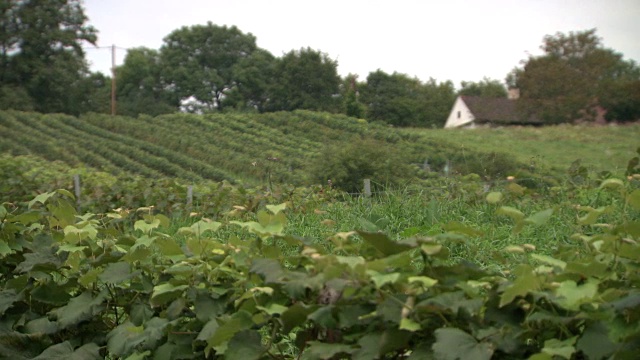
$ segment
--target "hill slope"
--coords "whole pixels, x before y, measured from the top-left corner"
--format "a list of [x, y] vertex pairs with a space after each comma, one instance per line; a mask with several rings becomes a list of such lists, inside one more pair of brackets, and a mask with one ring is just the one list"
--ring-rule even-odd
[[[403, 161], [418, 168], [427, 160], [433, 170], [440, 171], [448, 161], [454, 171], [462, 173], [472, 172], [491, 177], [529, 170], [531, 156], [541, 155], [542, 162], [559, 157], [563, 159], [540, 167], [549, 170], [555, 167], [565, 169], [570, 162], [578, 158], [593, 160], [594, 153], [609, 158], [606, 149], [614, 149], [623, 165], [638, 143], [639, 126], [630, 126], [622, 130], [611, 128], [579, 128], [573, 138], [587, 130], [599, 135], [603, 141], [593, 142], [593, 137], [569, 141], [563, 138], [555, 142], [557, 128], [479, 130], [468, 131], [396, 129], [340, 115], [302, 111], [264, 114], [209, 114], [205, 115], [175, 114], [153, 117], [143, 116], [136, 118], [91, 114], [78, 118], [66, 115], [0, 111], [0, 152], [14, 155], [31, 154], [50, 160], [58, 160], [73, 166], [88, 166], [117, 175], [125, 173], [136, 174], [151, 178], [171, 177], [193, 182], [208, 180], [240, 181], [250, 184], [264, 183], [268, 177], [275, 182], [300, 185], [319, 181], [309, 173], [316, 162], [323, 161], [327, 154], [326, 149], [347, 146], [361, 140], [370, 140], [397, 150]], [[572, 134], [573, 130], [567, 127], [563, 134]], [[604, 140], [615, 134], [612, 143]], [[521, 137], [531, 138], [525, 143]]]
[[[300, 184], [314, 182], [309, 173], [315, 162], [322, 161], [323, 151], [328, 147], [338, 147], [367, 139], [391, 146], [402, 154], [402, 160], [409, 164], [421, 164], [428, 158], [433, 169], [441, 169], [447, 159], [454, 161], [459, 157], [456, 147], [444, 140], [426, 141], [414, 134], [340, 115], [302, 111], [265, 114], [212, 114], [206, 115], [176, 114], [153, 117], [144, 116], [137, 118], [119, 117], [97, 114], [86, 115], [79, 118], [66, 115], [0, 111], [0, 131], [3, 135], [0, 152], [16, 155], [29, 154], [40, 156], [48, 160], [59, 160], [73, 166], [85, 165], [116, 174], [127, 172], [152, 178], [173, 177], [190, 181], [213, 180], [243, 181], [249, 183], [261, 183], [268, 175], [273, 181]], [[497, 155], [487, 152], [481, 156], [484, 160], [473, 159], [469, 164], [480, 164], [486, 168]], [[471, 168], [464, 171], [480, 172]]]

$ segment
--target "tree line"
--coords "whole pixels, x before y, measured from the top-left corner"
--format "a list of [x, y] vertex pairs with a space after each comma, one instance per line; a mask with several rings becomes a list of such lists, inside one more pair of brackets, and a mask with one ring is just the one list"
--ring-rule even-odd
[[[373, 71], [363, 80], [352, 74], [340, 78], [337, 71], [338, 63], [323, 52], [309, 48], [293, 50], [278, 57], [256, 45], [256, 37], [233, 26], [221, 26], [210, 23], [175, 29], [166, 36], [160, 49], [139, 48], [129, 49], [123, 64], [116, 68], [118, 114], [133, 116], [141, 114], [157, 115], [179, 111], [202, 113], [239, 111], [260, 113], [301, 109], [338, 113], [397, 126], [442, 127], [457, 95], [506, 97], [506, 86], [519, 87], [523, 100], [523, 108], [551, 124], [587, 118], [598, 105], [606, 109], [607, 120], [628, 121], [640, 118], [640, 70], [633, 61], [624, 60], [622, 55], [604, 47], [594, 30], [544, 37], [544, 55], [529, 58], [507, 75], [506, 83], [486, 78], [479, 82], [462, 82], [458, 91], [451, 81], [438, 82], [434, 78], [425, 81], [396, 72], [390, 74], [380, 70]], [[56, 112], [77, 115], [88, 112], [109, 113], [110, 108], [111, 79], [107, 75], [90, 72], [82, 45], [96, 44], [98, 31], [89, 24], [80, 0], [0, 0], [0, 109], [17, 109], [47, 113]]]

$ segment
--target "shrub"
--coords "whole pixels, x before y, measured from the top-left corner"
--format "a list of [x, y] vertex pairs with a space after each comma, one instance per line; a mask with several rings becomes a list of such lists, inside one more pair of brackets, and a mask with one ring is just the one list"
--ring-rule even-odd
[[311, 170], [312, 181], [326, 184], [330, 180], [333, 186], [351, 193], [356, 193], [362, 190], [364, 179], [371, 179], [374, 187], [389, 186], [395, 186], [412, 178], [413, 172], [410, 165], [404, 160], [396, 149], [388, 144], [377, 140], [355, 140], [347, 145], [337, 145], [327, 146], [316, 159]]

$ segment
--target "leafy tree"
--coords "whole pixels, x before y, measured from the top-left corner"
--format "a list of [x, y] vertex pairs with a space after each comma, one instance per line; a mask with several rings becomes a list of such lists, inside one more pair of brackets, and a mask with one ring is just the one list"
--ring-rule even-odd
[[140, 114], [156, 115], [178, 111], [179, 102], [176, 96], [162, 85], [162, 70], [160, 66], [160, 53], [156, 50], [141, 47], [129, 50], [122, 66], [118, 67], [116, 72], [117, 80], [118, 113], [123, 115], [136, 116]]
[[[598, 107], [608, 106], [609, 113], [623, 115], [626, 119], [640, 117], [640, 113], [615, 108], [621, 106], [627, 109], [634, 109], [625, 104], [633, 103], [633, 94], [625, 94], [619, 90], [640, 80], [640, 71], [634, 62], [624, 60], [622, 55], [610, 49], [604, 48], [594, 29], [580, 32], [571, 32], [567, 35], [561, 33], [545, 36], [542, 47], [544, 55], [535, 57], [531, 56], [525, 61], [523, 67], [514, 69], [507, 77], [508, 84], [520, 88], [521, 98], [527, 100], [519, 103], [527, 113], [534, 114], [548, 123], [559, 123], [573, 121], [577, 119], [588, 120], [593, 119], [592, 115]], [[614, 94], [623, 98], [613, 98]]]
[[0, 28], [3, 32], [0, 36], [0, 78], [4, 86], [8, 86], [27, 94], [29, 98], [22, 101], [24, 104], [31, 103], [34, 110], [42, 112], [55, 112], [78, 113], [77, 105], [80, 99], [74, 97], [74, 92], [68, 90], [77, 86], [88, 73], [82, 46], [83, 42], [96, 43], [96, 31], [93, 27], [86, 25], [87, 20], [80, 0], [26, 0], [24, 1], [3, 1], [0, 7]]
[[367, 119], [373, 121], [382, 121], [395, 126], [440, 127], [444, 124], [448, 113], [455, 100], [455, 90], [453, 84], [449, 81], [438, 84], [434, 78], [423, 84], [418, 78], [411, 78], [404, 74], [395, 73], [391, 74], [378, 70], [368, 75], [366, 85], [362, 92], [362, 102], [368, 106]]
[[269, 92], [274, 83], [276, 58], [266, 50], [260, 49], [256, 49], [250, 56], [243, 58], [235, 65], [233, 70], [236, 77], [236, 85], [226, 94], [225, 102], [239, 110], [253, 110], [261, 112], [265, 111], [268, 105], [269, 100]]
[[611, 87], [607, 97], [603, 99], [602, 104], [607, 110], [606, 116], [607, 120], [623, 121], [635, 121], [640, 119], [640, 80], [632, 81], [628, 81], [620, 82], [614, 86]]
[[11, 75], [12, 75], [10, 67], [10, 55], [18, 50], [17, 48], [19, 39], [18, 32], [18, 18], [16, 13], [18, 9], [18, 3], [14, 0], [4, 0], [0, 2], [0, 84], [5, 84], [10, 81], [14, 80]]
[[420, 126], [424, 127], [439, 128], [443, 127], [454, 103], [456, 97], [455, 88], [452, 82], [448, 81], [437, 83], [435, 79], [431, 78], [427, 83], [423, 84], [423, 100], [421, 103], [421, 111], [424, 115], [424, 118]]
[[340, 78], [337, 72], [337, 62], [330, 59], [328, 55], [312, 49], [308, 48], [288, 52], [276, 61], [274, 84], [271, 90], [271, 99], [268, 109], [270, 111], [289, 111], [298, 109], [337, 112], [339, 108], [339, 102], [336, 96], [339, 92]]
[[90, 112], [109, 114], [111, 111], [111, 78], [99, 72], [97, 73], [92, 73], [81, 80], [77, 84], [73, 89], [73, 97], [77, 99], [76, 110], [78, 114]]
[[344, 92], [344, 113], [348, 116], [359, 118], [364, 118], [366, 111], [365, 107], [359, 100], [358, 83], [357, 81], [358, 75], [349, 74], [345, 79], [345, 81], [343, 84]]
[[362, 100], [367, 106], [367, 119], [373, 121], [381, 121], [396, 126], [416, 126], [419, 122], [419, 89], [421, 85], [417, 78], [411, 78], [404, 74], [394, 73], [390, 75], [380, 70], [371, 73], [367, 76], [366, 85], [363, 90], [362, 95]]
[[34, 106], [33, 101], [29, 95], [24, 87], [12, 85], [6, 85], [2, 84], [0, 87], [0, 109], [8, 109], [26, 111], [34, 111]]
[[226, 96], [239, 82], [235, 70], [238, 63], [252, 54], [257, 49], [255, 36], [248, 34], [244, 34], [236, 27], [218, 26], [210, 22], [205, 25], [197, 25], [190, 27], [183, 27], [174, 31], [166, 37], [160, 51], [162, 71], [167, 87], [171, 88], [180, 100], [195, 99], [196, 105], [192, 110], [223, 110]]
[[497, 80], [493, 80], [485, 77], [482, 81], [478, 82], [471, 82], [461, 81], [461, 88], [458, 92], [458, 95], [474, 96], [491, 97], [507, 97], [507, 92], [504, 85]]

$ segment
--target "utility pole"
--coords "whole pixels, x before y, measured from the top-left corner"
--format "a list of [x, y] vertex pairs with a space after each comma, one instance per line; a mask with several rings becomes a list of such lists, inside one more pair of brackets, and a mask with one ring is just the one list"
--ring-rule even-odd
[[112, 70], [111, 93], [111, 115], [114, 116], [116, 115], [116, 47], [114, 43], [111, 48], [112, 48]]

